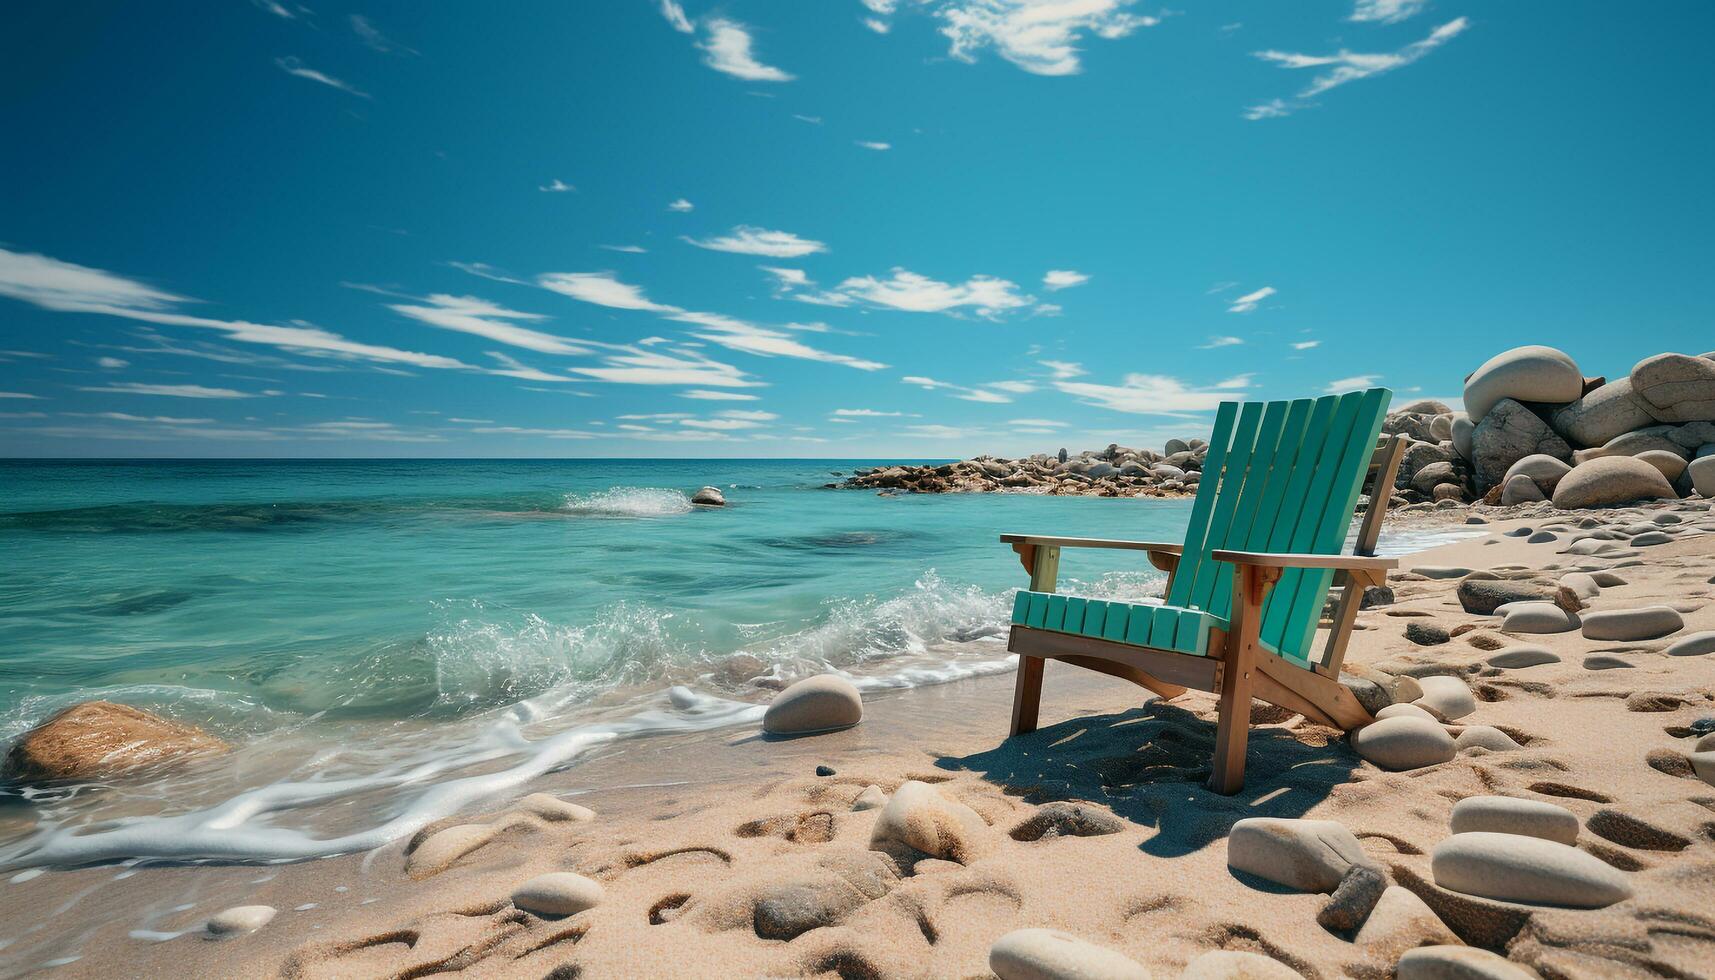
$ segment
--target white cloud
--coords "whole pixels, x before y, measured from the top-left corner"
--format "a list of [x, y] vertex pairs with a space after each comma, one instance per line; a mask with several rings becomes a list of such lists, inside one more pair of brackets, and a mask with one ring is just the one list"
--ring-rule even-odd
[[296, 14], [277, 0], [252, 0], [253, 4], [260, 9], [282, 19], [296, 19]]
[[871, 17], [863, 20], [864, 25], [873, 32], [884, 35], [890, 32], [891, 26], [889, 22], [876, 18]]
[[618, 245], [602, 244], [601, 248], [607, 250], [621, 253], [634, 254], [645, 254], [648, 250], [644, 247], [633, 245]]
[[777, 292], [782, 292], [810, 286], [812, 282], [804, 270], [791, 268], [759, 266], [761, 270], [770, 274], [776, 281]]
[[692, 211], [694, 208], [694, 204], [685, 198], [678, 198], [668, 204], [667, 207], [671, 211], [683, 213]]
[[923, 376], [907, 376], [901, 379], [905, 383], [915, 385], [926, 390], [947, 390], [955, 393], [953, 397], [964, 400], [982, 403], [997, 404], [1011, 403], [1012, 399], [1006, 395], [996, 391], [959, 385]]
[[793, 80], [794, 76], [782, 70], [759, 62], [752, 53], [752, 38], [745, 25], [726, 19], [714, 19], [707, 23], [707, 38], [698, 45], [705, 53], [705, 64], [717, 71], [749, 81], [784, 82]]
[[1221, 401], [1230, 397], [1231, 383], [1223, 382], [1210, 389], [1195, 389], [1174, 377], [1138, 373], [1126, 375], [1120, 385], [1104, 385], [1086, 382], [1058, 381], [1054, 387], [1087, 403], [1120, 412], [1156, 415], [1179, 415], [1213, 410]]
[[1037, 390], [1037, 386], [1034, 382], [1015, 380], [1006, 380], [987, 383], [986, 387], [1017, 394], [1024, 394], [1031, 393]]
[[306, 67], [297, 56], [275, 58], [276, 65], [289, 74], [325, 85], [365, 99], [372, 98], [369, 94], [358, 89], [349, 83], [316, 70]]
[[1038, 363], [1049, 370], [1053, 378], [1057, 380], [1063, 380], [1085, 375], [1089, 373], [1079, 363], [1053, 360], [1043, 360]]
[[572, 379], [527, 365], [502, 352], [486, 350], [485, 354], [500, 364], [499, 368], [486, 369], [485, 373], [524, 380], [560, 384], [570, 383]]
[[865, 7], [874, 13], [885, 16], [893, 14], [897, 7], [898, 0], [859, 0]]
[[728, 235], [700, 240], [683, 236], [684, 241], [701, 248], [718, 251], [766, 256], [776, 258], [790, 258], [827, 251], [826, 245], [821, 242], [802, 238], [792, 233], [742, 225], [734, 228]]
[[1230, 346], [1235, 346], [1244, 344], [1245, 342], [1242, 338], [1234, 336], [1210, 336], [1207, 343], [1202, 345], [1198, 345], [1198, 349], [1212, 349]]
[[255, 397], [254, 394], [226, 388], [207, 387], [193, 384], [179, 385], [167, 385], [136, 383], [115, 383], [105, 386], [91, 386], [79, 387], [80, 391], [207, 399], [227, 399]]
[[655, 350], [633, 350], [604, 358], [605, 363], [598, 367], [573, 367], [572, 372], [598, 380], [614, 383], [653, 385], [679, 385], [709, 388], [756, 387], [762, 384], [734, 366], [686, 352], [671, 354]]
[[1315, 348], [1321, 345], [1321, 340], [1310, 340], [1306, 341], [1293, 342], [1289, 345], [1295, 350], [1306, 350]]
[[1355, 0], [1354, 9], [1349, 19], [1355, 22], [1371, 22], [1389, 24], [1406, 20], [1421, 11], [1428, 0]]
[[1263, 300], [1276, 294], [1277, 290], [1270, 285], [1239, 297], [1233, 301], [1227, 312], [1236, 313], [1248, 313], [1254, 311]]
[[1135, 0], [948, 0], [939, 4], [935, 14], [945, 22], [940, 32], [951, 40], [950, 55], [959, 60], [975, 62], [975, 52], [991, 44], [1002, 57], [1030, 73], [1054, 76], [1075, 74], [1081, 70], [1078, 44], [1088, 33], [1109, 41], [1127, 36], [1139, 28], [1154, 26], [1160, 18], [1126, 13]]
[[673, 0], [660, 0], [660, 8], [663, 16], [674, 30], [684, 33], [689, 34], [694, 32], [694, 26], [687, 17], [681, 5]]
[[417, 51], [395, 41], [385, 35], [364, 16], [359, 14], [351, 14], [349, 20], [351, 27], [365, 45], [376, 51], [386, 54], [397, 53], [417, 55]]
[[591, 350], [589, 346], [552, 334], [520, 326], [506, 321], [540, 321], [548, 318], [542, 315], [511, 310], [476, 297], [432, 294], [418, 304], [389, 304], [388, 308], [409, 318], [443, 329], [472, 334], [514, 346], [545, 353], [569, 355], [588, 354]]
[[19, 392], [0, 391], [0, 399], [27, 400], [41, 400], [40, 396], [32, 394]]
[[1252, 106], [1246, 108], [1243, 114], [1245, 119], [1252, 121], [1271, 118], [1280, 118], [1291, 114], [1292, 108], [1284, 99], [1276, 98], [1268, 102]]
[[885, 411], [869, 409], [855, 409], [839, 408], [832, 412], [833, 416], [843, 418], [870, 418], [893, 417], [921, 417], [914, 414], [897, 411]]
[[681, 312], [679, 308], [649, 301], [640, 287], [620, 282], [611, 271], [585, 273], [550, 273], [539, 276], [537, 281], [542, 287], [581, 301], [612, 308], [667, 313]]
[[753, 410], [726, 410], [715, 413], [717, 417], [732, 419], [740, 419], [752, 421], [771, 421], [778, 420], [780, 416], [772, 412]]
[[1335, 380], [1328, 383], [1324, 391], [1329, 394], [1338, 394], [1354, 390], [1373, 387], [1381, 376], [1373, 374], [1365, 374]]
[[705, 430], [726, 431], [763, 428], [762, 424], [754, 420], [724, 419], [685, 419], [678, 423], [683, 426]]
[[104, 356], [97, 359], [97, 365], [102, 368], [107, 369], [117, 369], [129, 366], [129, 362], [119, 358], [108, 356]]
[[814, 125], [822, 125], [824, 121], [821, 117], [798, 114], [794, 113], [793, 118], [806, 123]]
[[1414, 63], [1460, 34], [1468, 27], [1468, 19], [1459, 17], [1436, 28], [1424, 39], [1407, 45], [1392, 53], [1365, 54], [1342, 50], [1336, 54], [1322, 56], [1272, 50], [1255, 52], [1255, 56], [1290, 70], [1322, 69], [1307, 86], [1296, 94], [1294, 104], [1279, 100], [1247, 110], [1247, 118], [1255, 119], [1279, 116], [1304, 106], [1307, 100], [1345, 84], [1384, 73]]
[[872, 305], [912, 312], [948, 312], [970, 307], [980, 316], [992, 318], [1006, 311], [1030, 305], [1035, 298], [1017, 293], [1017, 284], [996, 277], [977, 275], [960, 284], [941, 282], [896, 266], [887, 280], [872, 276], [849, 278], [837, 287], [840, 293]]
[[1008, 421], [1007, 425], [1028, 427], [1036, 429], [1053, 429], [1066, 427], [1067, 423], [1058, 420], [1026, 418], [1022, 419], [1013, 419]]
[[1043, 279], [1043, 285], [1050, 290], [1058, 290], [1081, 285], [1087, 283], [1091, 277], [1085, 274], [1072, 270], [1048, 270]]
[[852, 356], [824, 351], [804, 344], [782, 331], [719, 314], [685, 311], [668, 316], [673, 320], [701, 326], [705, 331], [692, 334], [700, 339], [760, 356], [780, 356], [839, 364], [866, 371], [886, 368], [886, 364]]
[[716, 401], [751, 401], [758, 400], [759, 396], [741, 393], [699, 389], [692, 389], [680, 393], [679, 397], [695, 400]]
[[558, 178], [554, 178], [549, 184], [539, 186], [538, 190], [542, 192], [553, 193], [563, 193], [575, 191], [575, 187]]
[[857, 146], [868, 149], [878, 151], [886, 151], [892, 148], [891, 144], [886, 142], [858, 140], [854, 141]]
[[63, 413], [71, 417], [98, 418], [107, 420], [176, 425], [190, 425], [211, 424], [216, 420], [209, 418], [187, 418], [164, 416], [142, 416], [119, 412], [103, 412], [99, 413]]

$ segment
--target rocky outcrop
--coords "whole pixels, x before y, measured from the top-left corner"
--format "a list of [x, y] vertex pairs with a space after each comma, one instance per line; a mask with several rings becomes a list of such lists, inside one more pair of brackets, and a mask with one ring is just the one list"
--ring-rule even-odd
[[1663, 353], [1640, 361], [1632, 370], [1630, 379], [1632, 387], [1643, 408], [1656, 420], [1667, 423], [1683, 423], [1697, 421], [1715, 421], [1715, 359], [1674, 353]]
[[1161, 452], [1110, 444], [1106, 449], [1073, 455], [1063, 450], [1056, 456], [1042, 454], [1012, 459], [984, 455], [957, 462], [934, 465], [896, 465], [859, 470], [842, 483], [826, 486], [924, 493], [963, 492], [1019, 492], [1058, 495], [1137, 496], [1177, 496], [1195, 494], [1208, 444], [1202, 439], [1169, 439]]
[[1629, 456], [1608, 456], [1585, 461], [1574, 467], [1558, 484], [1552, 497], [1554, 507], [1566, 509], [1612, 506], [1639, 500], [1677, 499], [1677, 495], [1667, 480], [1658, 469], [1646, 462]]
[[104, 778], [161, 766], [194, 757], [225, 753], [232, 746], [197, 727], [174, 722], [137, 708], [104, 701], [92, 701], [66, 708], [19, 738], [7, 754], [2, 772], [7, 779], [23, 782]]
[[1465, 409], [1471, 419], [1479, 424], [1502, 399], [1522, 402], [1568, 403], [1583, 396], [1584, 378], [1575, 362], [1566, 354], [1556, 349], [1543, 346], [1526, 346], [1511, 349], [1496, 355], [1479, 367], [1466, 381], [1464, 393]]
[[1572, 448], [1536, 414], [1519, 402], [1509, 398], [1502, 398], [1494, 405], [1477, 425], [1472, 438], [1472, 461], [1478, 484], [1486, 487], [1502, 483], [1513, 465], [1528, 457], [1542, 454], [1563, 461], [1571, 458]]

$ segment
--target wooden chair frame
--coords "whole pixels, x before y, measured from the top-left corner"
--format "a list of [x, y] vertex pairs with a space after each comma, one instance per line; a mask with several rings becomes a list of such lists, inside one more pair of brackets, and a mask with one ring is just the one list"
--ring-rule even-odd
[[[1353, 555], [1289, 554], [1215, 550], [1208, 557], [1232, 565], [1232, 607], [1228, 630], [1212, 630], [1207, 657], [1016, 625], [1011, 627], [1008, 648], [1019, 655], [1010, 733], [1015, 736], [1036, 730], [1045, 660], [1053, 659], [1125, 679], [1170, 700], [1192, 689], [1219, 695], [1216, 747], [1209, 787], [1226, 795], [1242, 789], [1251, 698], [1260, 699], [1346, 731], [1375, 720], [1337, 679], [1365, 586], [1385, 584], [1386, 572], [1398, 566], [1397, 560], [1373, 556], [1406, 440], [1401, 435], [1379, 438], [1367, 469], [1370, 501], [1361, 521]], [[1333, 569], [1340, 594], [1332, 617], [1318, 623], [1330, 632], [1321, 657], [1307, 668], [1273, 654], [1258, 641], [1264, 601], [1270, 589], [1288, 568]], [[1011, 545], [1029, 574], [1032, 592], [1055, 592], [1061, 548], [1104, 548], [1142, 551], [1153, 566], [1168, 574], [1167, 595], [1184, 549], [1179, 544], [1006, 534], [999, 539]]]

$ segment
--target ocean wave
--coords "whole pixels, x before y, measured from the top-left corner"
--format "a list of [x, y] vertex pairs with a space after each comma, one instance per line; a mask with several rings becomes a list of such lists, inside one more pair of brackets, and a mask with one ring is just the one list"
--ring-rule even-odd
[[693, 506], [688, 496], [677, 490], [654, 488], [616, 487], [588, 494], [567, 494], [562, 508], [564, 512], [580, 516], [618, 518], [645, 518], [670, 516], [692, 512]]

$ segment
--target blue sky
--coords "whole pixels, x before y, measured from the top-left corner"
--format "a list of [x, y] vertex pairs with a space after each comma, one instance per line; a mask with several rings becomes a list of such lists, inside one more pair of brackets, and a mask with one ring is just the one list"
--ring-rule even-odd
[[877, 0], [452, 4], [230, 0], [196, 5], [14, 4], [0, 54], [0, 454], [116, 456], [954, 456], [1137, 444], [1202, 430], [1219, 399], [1292, 397], [1378, 382], [1406, 397], [1456, 397], [1464, 375], [1497, 350], [1526, 342], [1561, 346], [1590, 374], [1620, 375], [1647, 353], [1710, 348], [1715, 5], [1372, 0], [1230, 3], [1166, 10], [1118, 0]]

